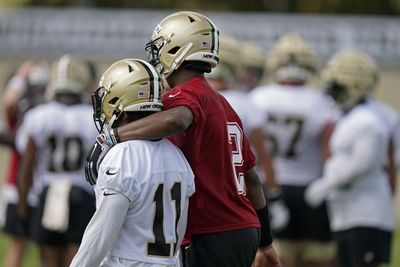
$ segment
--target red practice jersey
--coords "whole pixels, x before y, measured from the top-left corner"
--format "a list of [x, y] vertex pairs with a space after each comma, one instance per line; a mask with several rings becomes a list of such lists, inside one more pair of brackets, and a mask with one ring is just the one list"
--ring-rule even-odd
[[243, 133], [242, 123], [236, 113], [222, 96], [213, 90], [202, 76], [196, 76], [185, 83], [173, 88], [163, 96], [164, 107], [168, 109], [178, 106], [188, 107], [193, 113], [194, 119], [193, 123], [185, 132], [170, 138], [183, 152], [192, 168], [195, 175], [196, 192], [190, 199], [189, 209], [188, 230], [189, 234], [211, 233], [255, 227], [260, 227], [259, 221], [255, 211], [250, 201], [246, 196], [246, 190], [244, 182], [244, 173], [255, 165], [255, 158], [250, 148], [249, 142]]

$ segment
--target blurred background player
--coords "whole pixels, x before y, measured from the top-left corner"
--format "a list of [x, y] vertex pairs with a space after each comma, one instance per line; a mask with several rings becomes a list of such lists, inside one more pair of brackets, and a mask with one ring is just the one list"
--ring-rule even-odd
[[239, 71], [238, 76], [240, 82], [243, 86], [246, 91], [250, 91], [261, 84], [264, 80], [265, 68], [265, 59], [266, 55], [262, 48], [254, 42], [242, 41], [240, 45], [240, 67]]
[[388, 145], [390, 137], [390, 132], [378, 111], [369, 104], [370, 94], [377, 84], [378, 72], [376, 62], [366, 54], [357, 50], [344, 50], [335, 54], [328, 62], [322, 74], [326, 89], [343, 111], [344, 115], [337, 124], [330, 142], [331, 156], [326, 163], [322, 178], [315, 181], [307, 189], [305, 195], [307, 202], [313, 206], [318, 206], [326, 198], [328, 199], [330, 222], [338, 244], [339, 267], [375, 267], [383, 263], [389, 263], [392, 232], [394, 228], [394, 212], [390, 187], [384, 167], [387, 163]]
[[89, 85], [87, 87], [87, 91], [86, 98], [87, 96], [86, 102], [89, 102], [87, 103], [92, 104], [92, 99], [91, 97], [97, 88], [99, 80], [98, 81], [97, 67], [94, 61], [92, 60], [86, 60], [85, 62], [89, 71], [90, 77]]
[[[248, 137], [256, 154], [257, 162], [260, 169], [259, 175], [262, 182], [268, 187], [276, 187], [271, 156], [267, 148], [264, 143], [264, 139], [263, 126], [266, 120], [265, 115], [255, 108], [250, 101], [248, 95], [248, 91], [250, 87], [256, 84], [253, 74], [260, 74], [250, 62], [256, 59], [255, 52], [259, 56], [264, 55], [260, 51], [244, 52], [244, 49], [252, 49], [255, 47], [250, 44], [243, 45], [243, 43], [230, 36], [224, 35], [220, 35], [219, 53], [220, 57], [219, 64], [208, 73], [205, 76], [212, 88], [225, 97], [228, 102], [236, 112], [242, 121], [245, 135]], [[248, 79], [246, 84], [240, 83], [240, 76], [244, 70], [248, 71], [246, 76]], [[264, 59], [258, 60], [264, 63]]]
[[318, 208], [311, 207], [304, 202], [304, 190], [313, 181], [321, 177], [324, 160], [328, 155], [328, 141], [337, 115], [333, 110], [330, 99], [319, 91], [310, 88], [306, 85], [318, 73], [317, 59], [313, 50], [304, 39], [295, 33], [285, 33], [274, 45], [267, 57], [267, 68], [273, 82], [271, 85], [258, 87], [250, 93], [252, 103], [268, 117], [265, 123], [265, 140], [269, 145], [274, 158], [275, 179], [278, 186], [274, 188], [270, 187], [268, 194], [271, 201], [271, 220], [273, 232], [277, 240], [277, 249], [284, 266], [331, 266], [335, 258], [335, 247], [331, 240], [331, 235], [326, 207], [322, 205]]
[[17, 145], [22, 152], [22, 165], [19, 177], [19, 189], [20, 197], [18, 205], [18, 215], [22, 218], [27, 217], [27, 195], [29, 188], [33, 187], [40, 192], [39, 201], [38, 215], [34, 223], [35, 233], [35, 239], [41, 247], [44, 267], [64, 267], [69, 265], [79, 246], [85, 228], [95, 209], [95, 202], [93, 188], [85, 181], [83, 168], [85, 156], [90, 147], [91, 142], [96, 137], [97, 132], [92, 122], [92, 110], [90, 105], [83, 103], [90, 78], [87, 65], [66, 55], [52, 64], [50, 81], [46, 93], [50, 101], [27, 112], [18, 133]]
[[[5, 215], [4, 230], [10, 237], [10, 244], [6, 258], [3, 264], [4, 267], [20, 267], [26, 247], [27, 239], [30, 234], [29, 224], [21, 222], [18, 218], [17, 213], [18, 192], [17, 191], [17, 175], [19, 168], [19, 155], [15, 148], [15, 134], [25, 112], [31, 108], [44, 102], [44, 94], [49, 78], [49, 67], [47, 62], [39, 60], [26, 60], [19, 68], [9, 81], [6, 87], [2, 102], [5, 116], [6, 127], [4, 134], [6, 138], [0, 143], [8, 145], [11, 149], [11, 159], [9, 164], [8, 175], [2, 187], [2, 203], [5, 207]], [[29, 208], [31, 214], [33, 211], [33, 207], [37, 205], [37, 200], [31, 195], [29, 203]]]
[[[81, 246], [71, 265], [85, 267], [98, 266], [102, 261], [102, 266], [179, 266], [176, 255], [186, 229], [189, 198], [194, 192], [194, 176], [189, 164], [181, 151], [167, 139], [157, 140], [135, 140], [122, 143], [112, 147], [100, 165], [99, 176], [95, 187], [96, 193], [97, 209], [85, 232]], [[161, 80], [154, 67], [145, 61], [133, 59], [119, 60], [109, 67], [103, 75], [98, 89], [95, 93], [94, 110], [95, 122], [99, 124], [99, 131], [104, 127], [120, 126], [162, 110], [161, 95]]]

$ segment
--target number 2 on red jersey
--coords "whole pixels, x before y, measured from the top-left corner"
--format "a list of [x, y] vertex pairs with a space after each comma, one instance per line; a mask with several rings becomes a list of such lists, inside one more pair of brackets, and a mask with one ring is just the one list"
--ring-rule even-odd
[[244, 174], [239, 167], [242, 167], [244, 162], [243, 157], [242, 150], [243, 134], [242, 130], [236, 122], [228, 122], [227, 125], [229, 145], [231, 146], [232, 156], [231, 162], [232, 160], [233, 173], [235, 177], [235, 181], [237, 188], [238, 193], [242, 195], [246, 195], [245, 185]]

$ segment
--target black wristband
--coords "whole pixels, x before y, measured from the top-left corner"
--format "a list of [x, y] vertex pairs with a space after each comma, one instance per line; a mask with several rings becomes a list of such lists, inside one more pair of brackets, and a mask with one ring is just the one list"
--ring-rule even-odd
[[260, 247], [268, 246], [272, 244], [273, 239], [270, 224], [269, 211], [268, 206], [267, 204], [264, 208], [256, 210], [257, 215], [259, 219], [261, 226], [261, 236], [259, 246]]

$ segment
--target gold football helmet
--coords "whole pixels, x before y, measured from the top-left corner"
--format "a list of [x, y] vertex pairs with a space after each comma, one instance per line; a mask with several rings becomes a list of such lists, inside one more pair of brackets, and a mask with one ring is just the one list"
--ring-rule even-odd
[[376, 63], [370, 56], [363, 52], [358, 50], [343, 50], [333, 55], [326, 65], [322, 72], [322, 79], [324, 83], [328, 94], [332, 96], [337, 103], [345, 110], [350, 108], [369, 95], [376, 85], [378, 78], [378, 69]]
[[265, 72], [265, 60], [266, 56], [264, 51], [257, 43], [247, 41], [242, 43], [241, 48], [241, 58], [240, 79], [247, 90], [250, 90], [254, 88], [259, 84], [263, 77]]
[[74, 58], [69, 55], [64, 55], [58, 60], [52, 63], [50, 70], [50, 81], [46, 93], [50, 99], [54, 97], [59, 94], [70, 94], [77, 95], [82, 97], [87, 91], [88, 86], [90, 81], [90, 74], [86, 64]]
[[114, 63], [105, 71], [100, 80], [98, 89], [95, 92], [92, 97], [94, 113], [94, 121], [99, 132], [101, 132], [105, 124], [111, 128], [113, 124], [120, 116], [124, 112], [150, 111], [154, 112], [161, 111], [163, 106], [161, 100], [161, 92], [162, 86], [161, 79], [155, 68], [145, 61], [138, 59], [123, 59]]
[[50, 69], [49, 65], [45, 60], [37, 62], [32, 68], [29, 72], [27, 77], [28, 83], [31, 86], [47, 86], [49, 82], [50, 76]]
[[240, 45], [241, 45], [239, 41], [231, 36], [225, 35], [221, 35], [220, 38], [219, 49], [219, 53], [220, 63], [222, 63], [231, 67], [233, 72], [236, 73], [238, 69], [240, 61], [239, 57], [241, 52], [240, 49]]
[[286, 33], [277, 41], [270, 52], [267, 57], [267, 68], [273, 80], [277, 82], [282, 82], [286, 80], [294, 80], [302, 82], [306, 82], [317, 72], [318, 66], [317, 58], [313, 49], [302, 37], [296, 33]]
[[247, 41], [242, 43], [241, 48], [241, 64], [247, 67], [252, 67], [257, 68], [264, 69], [265, 65], [265, 54], [262, 48], [257, 44], [253, 42], [247, 42]]
[[146, 45], [146, 49], [149, 62], [166, 78], [174, 71], [179, 68], [184, 61], [199, 61], [209, 63], [212, 69], [219, 63], [219, 31], [211, 20], [202, 14], [188, 11], [183, 11], [174, 13], [166, 17], [158, 24], [153, 33], [151, 39]]
[[239, 63], [238, 55], [240, 55], [240, 44], [237, 40], [230, 36], [226, 35], [221, 35], [219, 45], [219, 63], [209, 74], [205, 74], [207, 79], [212, 79], [221, 81], [228, 87], [237, 86], [236, 81], [237, 76], [239, 68]]

